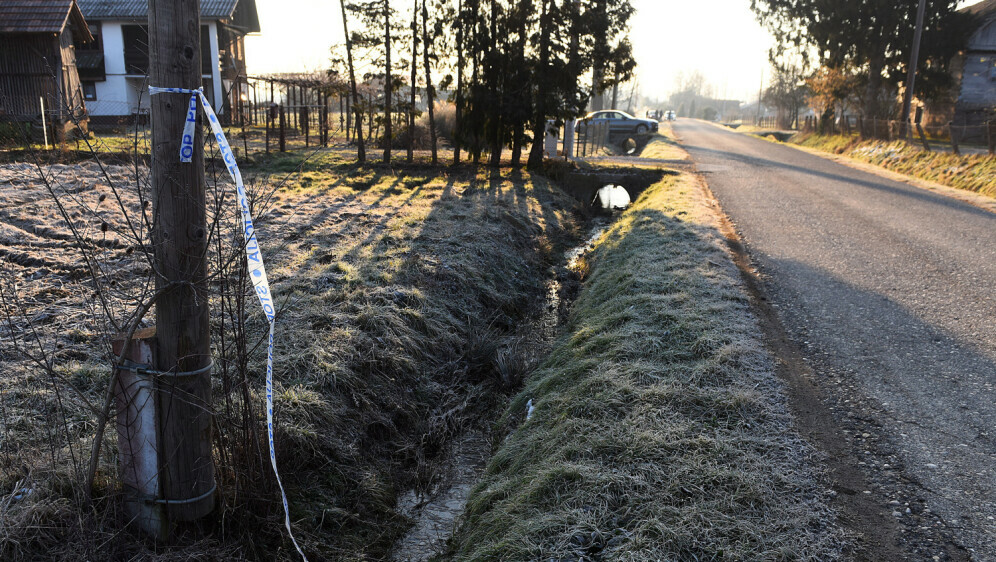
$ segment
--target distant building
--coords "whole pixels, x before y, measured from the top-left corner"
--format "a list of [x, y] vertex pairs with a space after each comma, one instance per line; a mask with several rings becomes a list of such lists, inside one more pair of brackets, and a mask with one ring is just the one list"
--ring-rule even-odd
[[46, 115], [55, 138], [62, 138], [78, 124], [86, 129], [86, 108], [81, 90], [73, 45], [92, 41], [92, 36], [75, 0], [0, 0], [0, 120], [34, 125], [41, 132], [41, 100], [44, 99]]
[[[147, 19], [148, 0], [78, 0], [80, 8], [95, 38], [91, 46], [78, 45], [79, 69], [82, 87], [90, 114], [95, 124], [118, 124], [144, 118], [148, 109], [147, 78], [149, 61]], [[202, 85], [215, 110], [223, 119], [241, 108], [248, 95], [244, 42], [245, 35], [260, 31], [255, 0], [200, 0]]]
[[986, 0], [982, 2], [964, 9], [980, 18], [980, 25], [969, 39], [961, 68], [961, 77], [954, 115], [954, 123], [960, 125], [977, 125], [996, 118], [996, 0]]

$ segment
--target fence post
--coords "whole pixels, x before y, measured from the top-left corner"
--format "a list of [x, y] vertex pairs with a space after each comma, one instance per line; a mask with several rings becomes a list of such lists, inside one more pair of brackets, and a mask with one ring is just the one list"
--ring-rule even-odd
[[279, 148], [280, 152], [286, 152], [285, 135], [286, 120], [285, 113], [285, 109], [283, 105], [279, 105]]
[[294, 114], [297, 113], [293, 110], [296, 109], [298, 104], [298, 99], [297, 92], [294, 86], [289, 86], [290, 102], [291, 113], [289, 117], [289, 125], [293, 128], [298, 129], [299, 125], [298, 116]]
[[574, 158], [574, 153], [575, 145], [574, 147], [575, 133], [575, 119], [570, 119], [565, 123], [564, 130], [564, 147], [563, 149], [566, 161]]
[[922, 144], [927, 152], [931, 152], [931, 148], [929, 144], [922, 125], [919, 122], [915, 124], [918, 133], [921, 139]]
[[274, 83], [271, 79], [269, 83], [270, 89], [270, 102], [267, 108], [267, 132], [266, 130], [267, 153], [269, 154], [270, 147], [269, 146], [271, 133], [270, 128], [273, 126], [275, 117], [273, 109], [276, 105], [274, 91]]
[[931, 148], [926, 137], [925, 132], [922, 126], [923, 111], [923, 107], [917, 107], [915, 114], [915, 125], [917, 132], [926, 151], [930, 153]]
[[955, 129], [953, 122], [949, 122], [948, 125], [952, 146], [952, 150], [955, 155], [960, 155], [960, 148], [958, 144], [959, 140], [956, 134]]
[[310, 146], [309, 141], [309, 135], [310, 131], [309, 122], [309, 110], [308, 106], [304, 106], [301, 110], [302, 124], [304, 132], [305, 139], [305, 143], [306, 147]]
[[250, 125], [255, 127], [258, 123], [258, 103], [257, 86], [255, 82], [252, 86], [253, 95], [253, 99], [251, 103], [250, 118]]
[[327, 98], [326, 98], [321, 110], [321, 144], [324, 146], [328, 146], [329, 141], [328, 114]]
[[986, 121], [986, 136], [989, 143], [989, 155], [996, 154], [996, 121]]
[[48, 136], [46, 120], [44, 98], [40, 96], [41, 118], [43, 129], [43, 141], [45, 146], [45, 150], [49, 150]]

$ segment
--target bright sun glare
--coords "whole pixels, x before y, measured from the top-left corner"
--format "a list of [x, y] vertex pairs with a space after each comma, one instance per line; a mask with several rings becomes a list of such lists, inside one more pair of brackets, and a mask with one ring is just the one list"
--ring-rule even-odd
[[[666, 97], [672, 88], [677, 72], [700, 71], [713, 87], [713, 95], [728, 99], [755, 100], [762, 76], [768, 73], [767, 53], [773, 41], [769, 33], [759, 25], [749, 7], [749, 0], [699, 0], [694, 2], [651, 0], [631, 0], [637, 11], [632, 24], [632, 39], [639, 68], [639, 88], [650, 97]], [[330, 46], [343, 41], [339, 3], [327, 0], [256, 0], [263, 33], [246, 39], [247, 59], [250, 73], [295, 72], [325, 68], [328, 64]], [[970, 0], [961, 5], [971, 5], [979, 0]]]

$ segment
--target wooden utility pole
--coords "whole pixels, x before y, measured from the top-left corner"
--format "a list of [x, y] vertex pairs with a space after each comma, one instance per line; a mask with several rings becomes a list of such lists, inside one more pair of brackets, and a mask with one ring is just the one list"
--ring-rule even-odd
[[908, 70], [901, 117], [901, 135], [905, 137], [907, 134], [907, 129], [910, 119], [910, 114], [913, 92], [915, 84], [916, 72], [919, 61], [919, 51], [922, 34], [926, 0], [919, 0], [914, 37], [912, 47], [910, 64]]
[[[191, 162], [180, 163], [180, 146], [190, 98], [177, 93], [151, 96], [153, 229], [152, 238], [155, 254], [156, 287], [161, 293], [156, 302], [156, 383], [159, 430], [159, 457], [161, 488], [169, 519], [176, 521], [192, 521], [209, 514], [215, 506], [215, 475], [211, 451], [212, 435], [209, 318], [207, 282], [207, 240], [203, 140], [199, 127], [195, 129]], [[149, 83], [156, 87], [199, 88], [201, 83], [199, 0], [149, 0]]]

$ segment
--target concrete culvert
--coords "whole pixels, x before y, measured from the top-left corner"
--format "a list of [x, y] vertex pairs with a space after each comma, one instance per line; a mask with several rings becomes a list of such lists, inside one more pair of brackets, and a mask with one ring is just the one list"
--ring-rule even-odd
[[629, 206], [631, 202], [630, 196], [626, 189], [618, 185], [609, 184], [599, 189], [593, 202], [594, 205], [600, 208], [609, 210], [618, 209], [623, 209]]
[[623, 143], [622, 148], [625, 154], [629, 155], [633, 155], [637, 152], [638, 148], [638, 144], [635, 139], [631, 138], [627, 138]]

